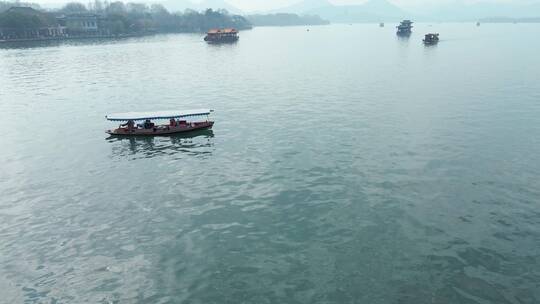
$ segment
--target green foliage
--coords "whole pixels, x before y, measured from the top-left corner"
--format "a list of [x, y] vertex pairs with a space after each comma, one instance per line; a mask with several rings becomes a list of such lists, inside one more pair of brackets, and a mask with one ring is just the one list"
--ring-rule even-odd
[[[151, 32], [203, 32], [213, 28], [235, 28], [240, 30], [251, 28], [251, 24], [242, 16], [231, 15], [225, 10], [216, 10], [208, 9], [203, 12], [187, 10], [183, 13], [172, 14], [160, 4], [154, 4], [150, 6], [140, 3], [125, 3], [118, 1], [109, 3], [101, 0], [95, 0], [86, 7], [83, 3], [73, 2], [68, 3], [58, 12], [57, 16], [75, 14], [97, 14], [99, 21], [98, 26], [100, 33], [118, 35]], [[56, 19], [50, 14], [37, 10], [38, 15], [26, 14], [21, 14], [13, 12], [0, 14], [0, 27], [27, 28], [37, 28], [51, 24], [57, 24]], [[16, 3], [7, 4], [1, 1], [6, 7], [17, 6]]]
[[83, 4], [75, 2], [69, 2], [71, 3], [67, 3], [61, 10], [61, 12], [68, 14], [75, 13], [83, 13], [87, 12], [87, 10], [85, 6]]
[[213, 28], [226, 28], [247, 29], [251, 28], [251, 24], [243, 17], [234, 15], [234, 16], [229, 15], [227, 11], [223, 10], [215, 11], [211, 9], [207, 9], [203, 14], [192, 10], [186, 10], [182, 15], [175, 15], [176, 19], [179, 23], [181, 30], [187, 32], [197, 32], [206, 31]]
[[54, 16], [44, 13], [37, 11], [23, 12], [8, 10], [0, 13], [0, 28], [33, 29], [37, 29], [41, 27], [45, 27], [57, 24]]
[[0, 27], [9, 28], [26, 28], [33, 29], [41, 27], [44, 23], [41, 21], [39, 17], [33, 15], [29, 15], [13, 12], [12, 13], [8, 12], [3, 12], [0, 16]]
[[16, 6], [21, 7], [30, 7], [34, 9], [39, 10], [40, 8], [39, 4], [33, 3], [22, 2], [16, 1], [17, 2], [5, 1], [0, 1], [0, 13], [1, 13], [7, 10], [12, 7]]
[[105, 8], [105, 12], [109, 15], [123, 15], [128, 13], [126, 9], [126, 7], [123, 2], [117, 1], [116, 2], [112, 2]]
[[179, 14], [172, 14], [164, 7], [160, 4], [153, 4], [150, 6], [138, 3], [133, 3], [113, 2], [107, 5], [95, 2], [94, 7], [94, 12], [98, 14], [97, 7], [100, 7], [106, 20], [100, 23], [101, 28], [107, 30], [113, 34], [132, 33], [153, 31], [154, 32], [203, 32], [213, 28], [220, 28], [233, 27], [239, 29], [248, 29], [252, 26], [244, 17], [231, 15], [225, 10], [219, 10], [215, 11], [211, 9], [201, 12], [191, 10], [187, 10], [183, 13]]
[[100, 25], [101, 28], [104, 28], [108, 30], [110, 34], [117, 35], [126, 33], [130, 26], [130, 22], [125, 16], [118, 14], [110, 14]]

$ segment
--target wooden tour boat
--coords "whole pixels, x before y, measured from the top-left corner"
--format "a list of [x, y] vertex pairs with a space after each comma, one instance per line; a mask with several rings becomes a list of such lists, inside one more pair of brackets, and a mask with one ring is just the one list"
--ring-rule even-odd
[[[174, 111], [142, 112], [132, 112], [112, 114], [106, 116], [106, 120], [125, 122], [116, 129], [112, 130], [107, 130], [106, 133], [117, 136], [147, 136], [168, 135], [192, 131], [212, 128], [214, 122], [209, 120], [209, 116], [214, 110], [202, 109], [200, 110]], [[169, 124], [159, 125], [155, 125], [152, 120], [169, 120]], [[137, 125], [136, 122], [142, 122]]]
[[411, 35], [413, 26], [412, 27], [413, 22], [409, 20], [404, 20], [396, 27], [397, 29], [397, 35], [400, 36], [409, 36]]
[[207, 34], [204, 38], [205, 41], [209, 43], [230, 43], [237, 42], [239, 39], [237, 30], [233, 28], [230, 28], [226, 29], [212, 29], [207, 32]]

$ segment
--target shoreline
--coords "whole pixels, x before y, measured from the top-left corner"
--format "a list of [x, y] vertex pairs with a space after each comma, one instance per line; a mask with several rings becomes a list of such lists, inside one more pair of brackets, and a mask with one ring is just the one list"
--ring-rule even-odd
[[[12, 43], [31, 42], [63, 41], [94, 39], [115, 39], [152, 36], [162, 34], [204, 34], [204, 32], [187, 32], [179, 31], [177, 32], [159, 32], [143, 33], [131, 34], [109, 35], [96, 35], [82, 36], [60, 37], [50, 37], [32, 38], [18, 39], [0, 40], [0, 45]], [[247, 29], [241, 31], [250, 30], [257, 27], [290, 27], [313, 26], [343, 25], [352, 24], [376, 24], [376, 22], [355, 22], [357, 23], [335, 22], [337, 23], [319, 24], [275, 25], [257, 25]], [[480, 20], [481, 23], [490, 24], [514, 24], [518, 23], [527, 24], [535, 24], [540, 23], [540, 21], [530, 21], [526, 22], [522, 21], [518, 22], [506, 21], [492, 21]], [[441, 22], [444, 23], [470, 23], [468, 22], [458, 21], [456, 22]], [[419, 23], [430, 23], [420, 21]]]
[[152, 32], [154, 33], [134, 34], [110, 35], [97, 35], [83, 36], [61, 37], [46, 37], [36, 38], [18, 39], [0, 40], [0, 44], [12, 43], [27, 42], [35, 42], [58, 41], [82, 40], [89, 39], [114, 39], [125, 38], [140, 37], [156, 35], [162, 33], [158, 33]]
[[[23, 39], [18, 39], [0, 40], [0, 45], [9, 43], [30, 42], [36, 42], [59, 41], [82, 40], [89, 39], [118, 39], [125, 38], [142, 37], [158, 35], [163, 34], [199, 34], [203, 35], [205, 32], [201, 31], [197, 31], [193, 32], [189, 31], [167, 31], [163, 32], [151, 32], [131, 34], [109, 35], [99, 35], [77, 36], [55, 37], [27, 38]], [[244, 31], [253, 29], [253, 27], [241, 30]]]

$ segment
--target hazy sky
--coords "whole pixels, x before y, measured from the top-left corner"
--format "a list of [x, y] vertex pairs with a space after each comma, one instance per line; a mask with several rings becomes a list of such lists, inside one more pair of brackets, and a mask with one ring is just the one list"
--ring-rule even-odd
[[[458, 2], [463, 3], [488, 2], [493, 3], [521, 3], [540, 2], [540, 0], [387, 0], [401, 7], [409, 7], [422, 6], [426, 5], [431, 6], [445, 5]], [[243, 10], [260, 10], [284, 7], [296, 3], [303, 1], [301, 0], [224, 0]], [[357, 4], [366, 2], [368, 0], [327, 0], [337, 5]], [[198, 2], [198, 0], [193, 0], [193, 2]]]
[[[415, 5], [430, 4], [435, 5], [445, 3], [453, 3], [457, 2], [464, 3], [487, 2], [496, 3], [517, 3], [538, 2], [538, 0], [388, 0], [388, 1], [398, 5], [402, 4], [406, 5], [417, 4]], [[247, 6], [251, 5], [253, 3], [260, 5], [267, 5], [279, 2], [281, 3], [290, 4], [300, 2], [303, 0], [225, 0], [228, 2], [233, 3], [237, 3], [238, 5]], [[363, 3], [369, 0], [327, 0], [330, 2], [339, 5], [348, 4]], [[194, 2], [201, 1], [199, 0], [194, 0]]]
[[[387, 0], [403, 8], [423, 6], [435, 6], [446, 5], [458, 2], [463, 3], [488, 2], [491, 3], [538, 3], [540, 0]], [[303, 1], [301, 0], [224, 0], [227, 2], [245, 11], [258, 11], [274, 9], [285, 7]], [[73, 1], [87, 3], [94, 0], [22, 0], [25, 1], [34, 2], [43, 4], [50, 3], [63, 3]], [[365, 3], [368, 0], [327, 0], [334, 4], [338, 5], [355, 4]], [[164, 0], [123, 0], [123, 2], [142, 2], [149, 3], [166, 1]], [[199, 2], [203, 0], [191, 0], [191, 2]], [[112, 2], [113, 0], [108, 0]]]

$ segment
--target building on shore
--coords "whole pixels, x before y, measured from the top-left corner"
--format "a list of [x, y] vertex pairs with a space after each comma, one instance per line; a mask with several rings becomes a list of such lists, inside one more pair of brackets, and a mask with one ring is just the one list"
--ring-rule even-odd
[[16, 28], [0, 27], [0, 40], [4, 40], [37, 39], [47, 39], [62, 38], [67, 37], [67, 32], [65, 27], [61, 26], [55, 26], [51, 27], [27, 28]]
[[81, 36], [91, 36], [99, 34], [99, 19], [98, 15], [94, 14], [71, 14], [69, 15], [64, 15], [57, 17], [58, 23], [66, 27], [68, 35]]

